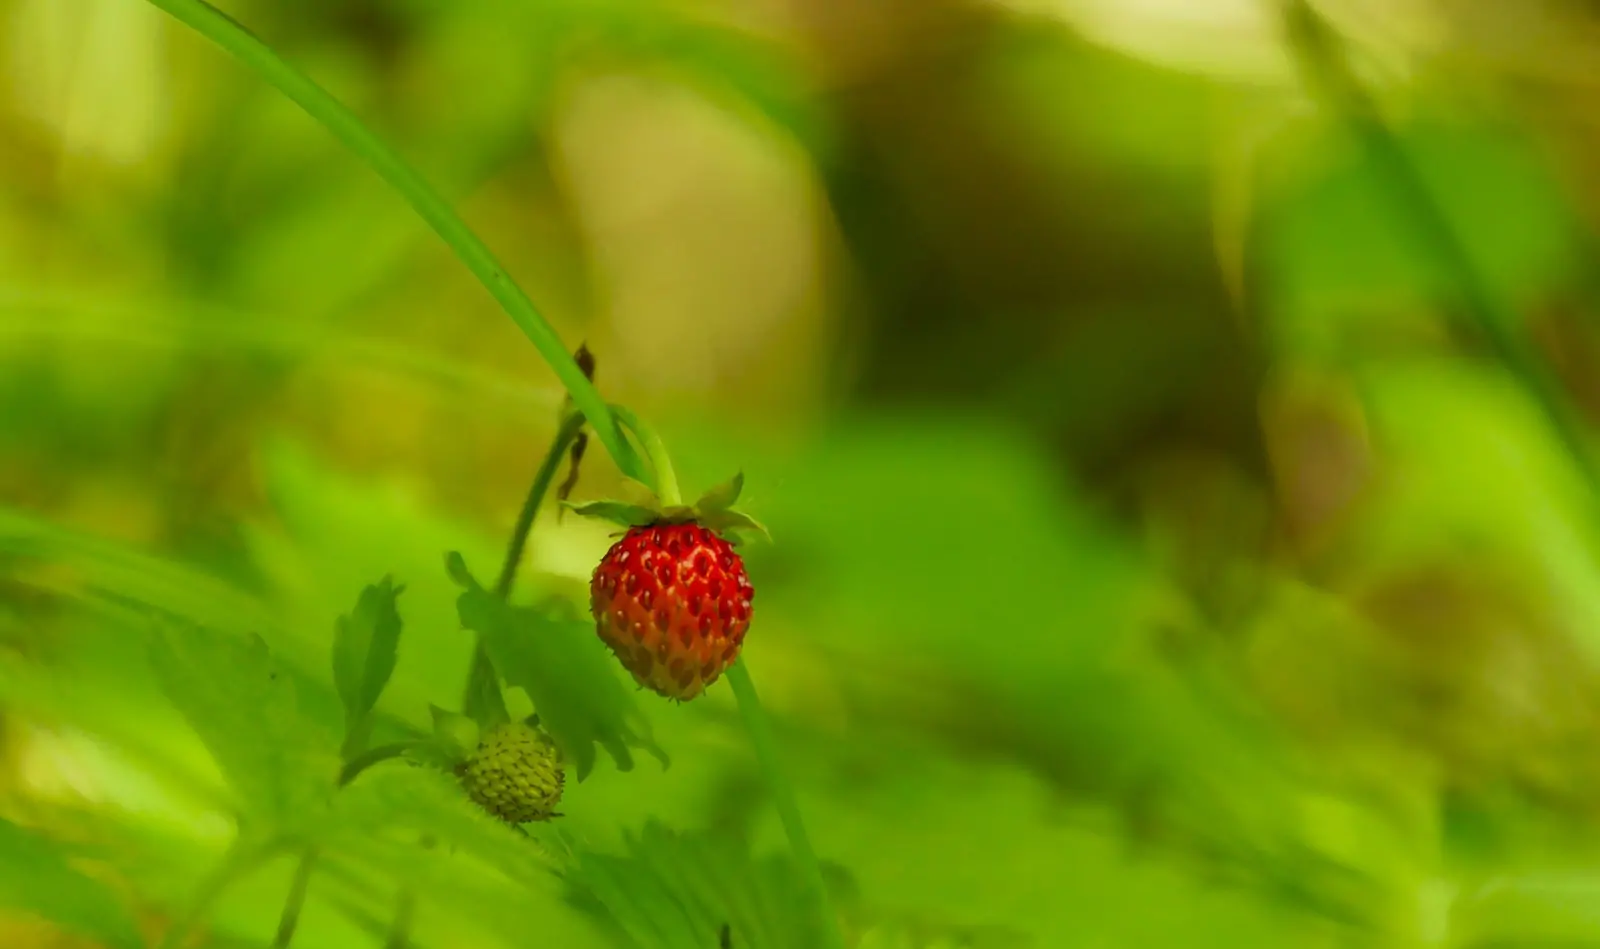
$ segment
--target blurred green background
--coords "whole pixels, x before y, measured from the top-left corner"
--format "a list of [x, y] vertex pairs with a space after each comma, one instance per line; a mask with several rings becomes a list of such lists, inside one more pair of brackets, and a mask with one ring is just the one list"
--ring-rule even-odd
[[[231, 0], [222, 7], [345, 102], [447, 194], [569, 343], [594, 350], [601, 390], [660, 425], [691, 495], [743, 468], [748, 507], [777, 538], [746, 553], [759, 596], [746, 656], [771, 711], [851, 946], [926, 947], [1600, 947], [1600, 526], [1596, 496], [1525, 386], [1462, 321], [1462, 291], [1344, 115], [1313, 94], [1274, 3], [1237, 0]], [[148, 670], [136, 615], [151, 606], [230, 634], [258, 632], [299, 682], [306, 733], [339, 726], [326, 657], [336, 618], [384, 574], [407, 585], [399, 668], [381, 707], [402, 730], [458, 699], [470, 652], [443, 553], [493, 569], [564, 397], [531, 344], [396, 195], [276, 90], [140, 0], [0, 0], [0, 946], [150, 946], [186, 911], [235, 837], [236, 793]], [[1600, 291], [1591, 217], [1600, 209], [1600, 10], [1578, 0], [1328, 0], [1319, 5], [1492, 298], [1580, 420], [1600, 419]], [[417, 894], [412, 939], [427, 949], [716, 945], [716, 933], [672, 935], [673, 888], [700, 859], [703, 889], [768, 895], [735, 944], [786, 946], [784, 840], [726, 686], [683, 706], [637, 697], [672, 765], [600, 766], [567, 791], [560, 839], [620, 881], [610, 899], [556, 873], [515, 865], [520, 844], [472, 827], [434, 854], [355, 834], [312, 884], [296, 947], [381, 946], [401, 888]], [[533, 533], [522, 596], [583, 597], [609, 528], [547, 511]], [[294, 864], [283, 859], [223, 892], [190, 945], [269, 946]], [[575, 496], [622, 491], [612, 464], [592, 445]]]

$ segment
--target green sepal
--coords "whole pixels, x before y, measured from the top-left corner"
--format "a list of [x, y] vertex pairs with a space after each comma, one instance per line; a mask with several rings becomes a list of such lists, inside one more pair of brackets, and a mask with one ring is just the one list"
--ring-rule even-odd
[[725, 510], [706, 513], [700, 517], [700, 523], [709, 529], [722, 533], [736, 532], [749, 530], [759, 532], [766, 540], [771, 541], [771, 535], [767, 528], [748, 515], [738, 511]]
[[627, 527], [645, 526], [656, 522], [662, 518], [661, 512], [650, 507], [618, 501], [595, 501], [577, 505], [566, 503], [566, 508], [581, 516], [599, 518]]
[[710, 489], [699, 499], [695, 506], [702, 516], [715, 512], [725, 511], [731, 508], [742, 492], [744, 477], [741, 471], [728, 481]]

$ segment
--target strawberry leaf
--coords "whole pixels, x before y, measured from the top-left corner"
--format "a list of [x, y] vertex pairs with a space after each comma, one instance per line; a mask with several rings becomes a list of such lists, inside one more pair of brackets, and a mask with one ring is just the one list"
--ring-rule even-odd
[[239, 638], [172, 620], [157, 624], [151, 647], [151, 662], [164, 691], [213, 757], [237, 795], [246, 819], [255, 818], [274, 830], [305, 829], [325, 815], [340, 767], [330, 736], [302, 712], [293, 681], [274, 662], [260, 636]]
[[[335, 812], [339, 819], [333, 842], [354, 849], [370, 843], [377, 832], [397, 827], [422, 832], [446, 849], [485, 862], [528, 888], [544, 887], [549, 879], [550, 861], [517, 831], [487, 815], [463, 794], [455, 777], [438, 769], [391, 762], [375, 767], [339, 795]], [[414, 860], [413, 851], [404, 855]]]
[[649, 507], [617, 501], [596, 501], [578, 505], [568, 504], [564, 506], [581, 516], [598, 518], [629, 527], [643, 526], [656, 522], [661, 516], [660, 512]]
[[707, 491], [699, 500], [694, 507], [703, 514], [730, 509], [742, 492], [744, 477], [740, 471], [730, 480]]
[[712, 946], [718, 933], [726, 927], [729, 943], [741, 949], [804, 949], [822, 944], [823, 919], [812, 905], [797, 867], [785, 856], [756, 858], [741, 840], [722, 832], [679, 833], [651, 820], [639, 834], [626, 834], [624, 855], [599, 853], [573, 841], [567, 848], [564, 878], [583, 904], [607, 918], [640, 945], [695, 949]]
[[397, 598], [406, 588], [394, 584], [391, 578], [387, 578], [362, 590], [353, 613], [339, 618], [336, 625], [333, 649], [333, 670], [335, 683], [344, 707], [347, 741], [357, 745], [365, 740], [366, 722], [394, 671], [402, 623], [396, 606]]
[[588, 619], [568, 619], [544, 610], [511, 606], [478, 583], [462, 565], [454, 570], [459, 554], [451, 554], [452, 573], [468, 580], [457, 604], [463, 626], [480, 634], [499, 674], [510, 685], [522, 688], [533, 704], [543, 724], [573, 764], [577, 780], [583, 781], [595, 765], [597, 744], [604, 748], [621, 771], [633, 769], [632, 748], [646, 750], [666, 767], [669, 759], [654, 740]]

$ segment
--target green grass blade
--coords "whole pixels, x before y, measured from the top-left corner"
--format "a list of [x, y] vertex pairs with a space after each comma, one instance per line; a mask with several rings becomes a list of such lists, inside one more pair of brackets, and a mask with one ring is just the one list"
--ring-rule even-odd
[[602, 443], [623, 473], [636, 478], [642, 474], [637, 456], [622, 436], [603, 399], [529, 298], [504, 270], [486, 245], [474, 234], [436, 190], [341, 103], [309, 77], [294, 68], [240, 24], [202, 0], [149, 0], [152, 4], [207, 38], [256, 72], [310, 115], [389, 183], [460, 258], [531, 341], [571, 395], [575, 406], [589, 419]]

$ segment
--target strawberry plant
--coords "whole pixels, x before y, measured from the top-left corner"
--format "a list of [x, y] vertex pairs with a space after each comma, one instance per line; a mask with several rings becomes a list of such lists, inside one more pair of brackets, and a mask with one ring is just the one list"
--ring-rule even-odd
[[[1425, 101], [1378, 104], [1312, 3], [1283, 3], [1289, 45], [1319, 103], [1218, 151], [1215, 103], [1257, 98], [1204, 79], [1105, 17], [1019, 4], [679, 4], [648, 0], [230, 4], [271, 46], [204, 0], [12, 0], [1, 155], [0, 311], [0, 946], [329, 948], [1010, 949], [1058, 946], [1377, 946], [1406, 949], [1594, 943], [1596, 644], [1594, 402], [1595, 333], [1562, 307], [1575, 254], [1560, 191], [1502, 134], [1424, 128]], [[426, 180], [354, 112], [377, 115], [430, 169]], [[1264, 138], [1307, 127], [1316, 146], [1255, 155]], [[147, 280], [204, 304], [133, 301]], [[1134, 20], [1200, 22], [1152, 7]], [[537, 308], [507, 269], [540, 286]]]
[[[337, 738], [316, 727], [304, 688], [254, 631], [230, 634], [150, 602], [121, 603], [147, 631], [149, 661], [165, 693], [222, 772], [238, 817], [236, 833], [221, 860], [160, 935], [162, 946], [184, 946], [230, 889], [265, 866], [287, 860], [294, 866], [271, 946], [290, 947], [314, 877], [348, 872], [348, 862], [412, 847], [402, 864], [427, 867], [426, 853], [471, 854], [498, 865], [509, 880], [526, 882], [540, 870], [555, 872], [617, 920], [630, 936], [666, 946], [700, 946], [715, 936], [742, 946], [842, 946], [818, 864], [739, 650], [750, 624], [753, 586], [724, 534], [759, 525], [733, 510], [741, 478], [684, 508], [665, 445], [637, 415], [605, 402], [591, 383], [593, 363], [582, 350], [575, 359], [487, 249], [428, 184], [334, 99], [205, 0], [155, 0], [158, 5], [254, 69], [316, 119], [398, 190], [459, 256], [529, 338], [567, 389], [569, 407], [529, 494], [494, 591], [479, 585], [460, 553], [450, 552], [444, 566], [459, 588], [459, 624], [473, 635], [472, 659], [459, 710], [431, 707], [432, 732], [407, 734], [379, 713], [401, 647], [404, 586], [386, 578], [366, 588], [335, 626], [330, 665], [344, 730]], [[692, 877], [693, 850], [675, 854], [673, 838], [653, 828], [630, 860], [681, 862], [668, 876], [672, 892], [655, 895], [632, 879], [619, 890], [604, 861], [562, 837], [521, 828], [557, 822], [569, 766], [580, 784], [592, 773], [601, 748], [622, 772], [633, 769], [632, 749], [645, 749], [666, 766], [667, 758], [596, 647], [602, 642], [638, 682], [667, 697], [690, 700], [727, 675], [789, 836], [795, 876], [778, 888], [776, 911], [793, 917], [765, 938], [752, 929], [773, 921], [739, 914], [730, 901], [762, 877], [737, 870], [738, 854], [717, 869], [743, 882], [723, 887]], [[561, 462], [570, 455], [573, 471], [561, 493], [571, 488], [589, 429], [625, 476], [653, 487], [657, 509], [601, 502], [577, 506], [578, 513], [618, 517], [635, 529], [595, 568], [589, 621], [556, 603], [515, 607], [508, 598], [529, 531]], [[405, 946], [416, 902], [435, 885], [424, 878], [402, 882], [386, 943]], [[696, 899], [701, 912], [693, 926], [663, 929], [665, 918]], [[520, 690], [533, 714], [513, 716], [504, 689]], [[98, 927], [129, 945], [131, 928], [112, 917]], [[623, 907], [648, 906], [652, 898], [662, 905], [630, 920]]]

